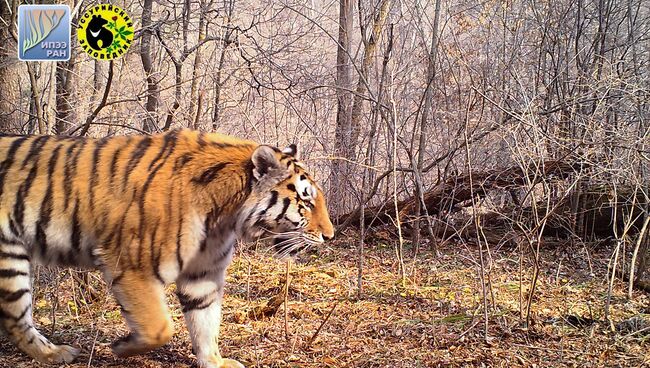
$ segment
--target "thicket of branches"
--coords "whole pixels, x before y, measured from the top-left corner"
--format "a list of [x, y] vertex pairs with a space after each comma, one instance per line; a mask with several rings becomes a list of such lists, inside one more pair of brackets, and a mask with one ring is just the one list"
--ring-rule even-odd
[[[342, 219], [383, 210], [384, 222], [396, 227], [401, 256], [405, 226], [416, 249], [423, 233], [433, 247], [440, 239], [440, 223], [456, 234], [474, 227], [473, 242], [483, 247], [513, 239], [535, 259], [552, 220], [562, 217], [558, 234], [575, 242], [590, 242], [598, 233], [594, 220], [607, 207], [609, 216], [597, 225], [613, 240], [611, 273], [641, 281], [648, 261], [650, 82], [650, 3], [642, 0], [544, 1], [429, 1], [411, 0], [333, 1], [198, 0], [117, 2], [137, 19], [134, 45], [128, 55], [111, 63], [92, 60], [76, 47], [69, 63], [21, 63], [15, 59], [15, 1], [0, 3], [0, 16], [7, 27], [1, 27], [0, 74], [0, 103], [2, 130], [25, 133], [105, 136], [122, 133], [151, 133], [177, 127], [219, 131], [279, 145], [297, 141], [302, 147], [302, 155], [327, 190], [333, 216]], [[503, 238], [488, 240], [482, 233], [482, 220], [498, 217]], [[519, 173], [515, 183], [495, 185], [487, 180], [502, 172]], [[547, 172], [549, 161], [568, 165], [560, 176]], [[447, 200], [427, 203], [427, 196], [440, 191]], [[464, 199], [455, 201], [459, 182], [466, 183]], [[464, 219], [449, 220], [463, 207], [470, 209]], [[489, 259], [481, 260], [482, 278]], [[410, 201], [408, 212], [398, 205]], [[365, 231], [366, 221], [355, 221]], [[86, 1], [80, 11], [93, 4]], [[533, 266], [533, 280], [539, 271]]]

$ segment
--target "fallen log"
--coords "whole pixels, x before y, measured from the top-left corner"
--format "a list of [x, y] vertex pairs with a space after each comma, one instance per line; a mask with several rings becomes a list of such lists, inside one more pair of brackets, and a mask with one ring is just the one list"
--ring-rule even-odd
[[[436, 215], [443, 211], [450, 212], [459, 209], [458, 205], [471, 199], [472, 194], [483, 198], [489, 190], [500, 188], [508, 189], [521, 186], [528, 183], [535, 184], [549, 178], [563, 179], [576, 172], [580, 169], [580, 164], [561, 161], [546, 161], [539, 165], [529, 167], [524, 170], [517, 165], [506, 169], [481, 171], [451, 177], [444, 181], [439, 183], [424, 193], [424, 201], [429, 215]], [[366, 208], [364, 212], [364, 222], [367, 227], [377, 224], [389, 223], [395, 217], [394, 204], [389, 200], [380, 205]], [[414, 213], [417, 209], [415, 196], [396, 203], [402, 219], [409, 217], [423, 215]], [[347, 223], [353, 226], [360, 226], [360, 208], [350, 213], [341, 216], [337, 219], [338, 223]]]

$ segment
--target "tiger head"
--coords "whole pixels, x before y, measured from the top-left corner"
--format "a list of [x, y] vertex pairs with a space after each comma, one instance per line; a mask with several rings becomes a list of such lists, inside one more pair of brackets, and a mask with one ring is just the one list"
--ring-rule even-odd
[[323, 243], [334, 236], [334, 228], [329, 216], [323, 192], [306, 171], [304, 167], [298, 160], [297, 148], [294, 144], [282, 150], [262, 144], [255, 149], [251, 157], [253, 183], [251, 193], [243, 206], [239, 220], [240, 228], [249, 240], [263, 235], [272, 238], [276, 254], [281, 257], [292, 256], [312, 245]]

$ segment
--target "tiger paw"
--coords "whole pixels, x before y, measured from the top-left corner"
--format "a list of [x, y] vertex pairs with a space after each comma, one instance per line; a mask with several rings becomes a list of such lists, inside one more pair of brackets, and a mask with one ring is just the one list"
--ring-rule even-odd
[[222, 363], [217, 367], [220, 368], [245, 368], [244, 365], [239, 362], [235, 360], [229, 359], [223, 359]]
[[229, 359], [218, 358], [215, 363], [215, 359], [210, 359], [206, 361], [200, 360], [198, 365], [202, 368], [245, 368], [245, 366], [239, 362], [235, 360]]
[[50, 364], [65, 363], [70, 363], [80, 354], [80, 349], [71, 346], [65, 345], [57, 345], [47, 356], [44, 360], [45, 362]]

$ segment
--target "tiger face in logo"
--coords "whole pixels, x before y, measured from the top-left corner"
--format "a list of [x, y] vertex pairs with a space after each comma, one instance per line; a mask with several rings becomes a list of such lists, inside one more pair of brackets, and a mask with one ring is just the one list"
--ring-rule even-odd
[[113, 352], [122, 357], [142, 353], [164, 345], [173, 336], [173, 324], [165, 301], [164, 286], [174, 282], [199, 366], [203, 368], [243, 367], [238, 361], [221, 358], [218, 347], [221, 306], [226, 269], [232, 258], [236, 239], [254, 239], [261, 236], [272, 236], [278, 255], [290, 255], [334, 236], [334, 231], [322, 192], [298, 160], [295, 145], [283, 150], [222, 135], [175, 130], [161, 135], [95, 139], [41, 136], [6, 136], [0, 138], [0, 326], [20, 349], [40, 362], [57, 364], [71, 362], [79, 353], [79, 349], [52, 343], [37, 330], [32, 320], [31, 267], [34, 263], [100, 269], [120, 306], [131, 332], [113, 344]]

